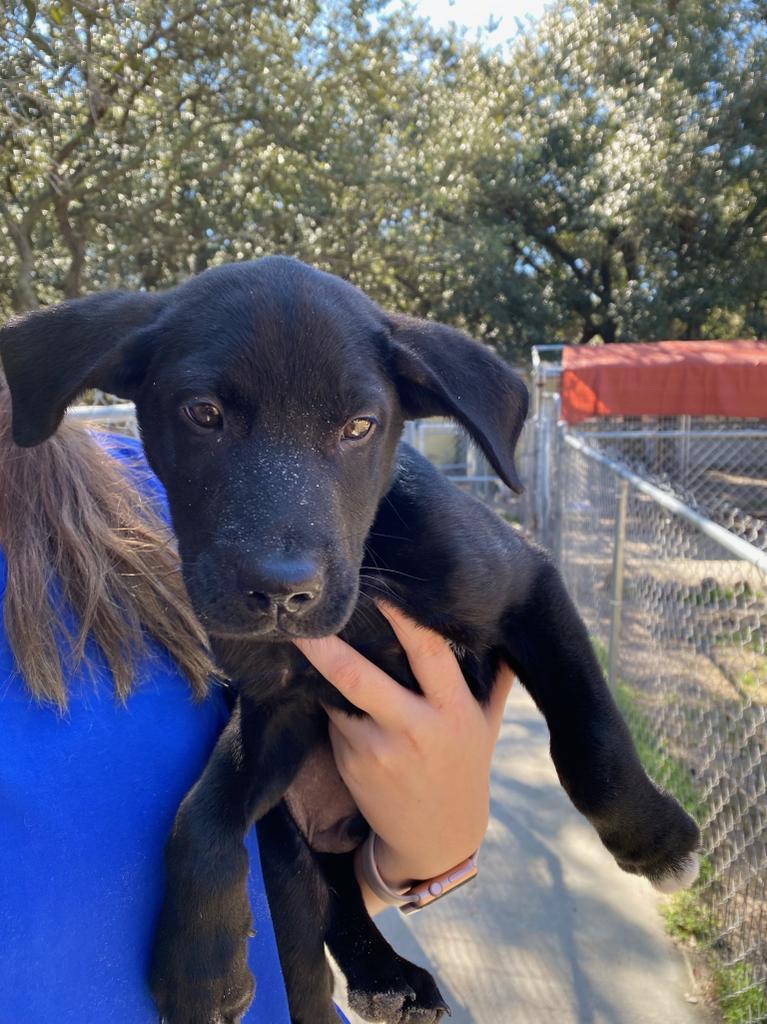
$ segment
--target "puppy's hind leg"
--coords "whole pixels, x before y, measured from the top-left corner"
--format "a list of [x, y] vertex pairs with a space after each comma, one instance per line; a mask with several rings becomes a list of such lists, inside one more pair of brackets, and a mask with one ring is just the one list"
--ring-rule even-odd
[[341, 1024], [332, 1001], [333, 976], [324, 951], [324, 941], [329, 903], [328, 888], [312, 852], [290, 814], [285, 802], [281, 801], [258, 822], [257, 829], [264, 877], [288, 1000], [292, 1024]]

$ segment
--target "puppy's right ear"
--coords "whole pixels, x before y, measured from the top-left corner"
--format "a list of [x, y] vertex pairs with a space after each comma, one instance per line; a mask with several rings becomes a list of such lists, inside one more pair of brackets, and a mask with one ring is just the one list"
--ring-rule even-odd
[[165, 295], [119, 291], [72, 300], [13, 319], [0, 330], [0, 354], [12, 401], [12, 434], [14, 442], [23, 448], [37, 445], [52, 435], [59, 425], [68, 405], [84, 390], [95, 387], [124, 398], [133, 399], [142, 381], [152, 350], [152, 334], [147, 329], [159, 315], [165, 303]]

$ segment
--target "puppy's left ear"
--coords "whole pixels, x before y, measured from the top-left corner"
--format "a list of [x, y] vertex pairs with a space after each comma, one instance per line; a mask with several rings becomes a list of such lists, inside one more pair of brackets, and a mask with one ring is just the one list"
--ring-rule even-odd
[[518, 493], [523, 490], [514, 462], [514, 451], [527, 414], [529, 393], [522, 379], [499, 357], [489, 349], [449, 326], [433, 322], [395, 315], [388, 318], [393, 341], [395, 380], [406, 418], [447, 416], [460, 422], [481, 448], [496, 471], [508, 486]]

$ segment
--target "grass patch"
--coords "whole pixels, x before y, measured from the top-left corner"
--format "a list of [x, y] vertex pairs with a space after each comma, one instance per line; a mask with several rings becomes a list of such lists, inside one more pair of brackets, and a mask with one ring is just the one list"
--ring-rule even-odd
[[742, 673], [736, 681], [743, 690], [751, 694], [755, 694], [763, 686], [767, 684], [767, 673], [748, 670]]
[[[767, 993], [763, 984], [757, 981], [748, 963], [725, 965], [717, 962], [713, 951], [709, 949], [704, 956], [711, 978], [711, 993], [718, 1003], [725, 1024], [751, 1024], [756, 1021], [767, 1020]], [[704, 859], [701, 866], [701, 876], [693, 889], [679, 892], [668, 898], [661, 908], [669, 933], [678, 941], [705, 948], [716, 936], [716, 928], [706, 907], [702, 901], [699, 889], [710, 879], [713, 872], [710, 862]]]
[[597, 637], [591, 636], [591, 641], [593, 649], [603, 671], [606, 675], [608, 664], [608, 648], [607, 644]]
[[767, 651], [767, 634], [761, 625], [756, 626], [746, 623], [742, 623], [732, 628], [713, 635], [713, 646], [731, 646], [737, 649], [749, 650], [758, 655], [765, 655]]
[[[630, 728], [640, 758], [647, 772], [654, 781], [674, 795], [689, 813], [699, 821], [703, 818], [706, 809], [700, 798], [688, 767], [679, 759], [668, 753], [656, 740], [650, 718], [641, 708], [635, 692], [629, 684], [619, 677], [616, 681], [614, 697]], [[607, 646], [597, 638], [592, 638], [592, 644], [597, 658], [605, 673], [608, 663]]]
[[755, 981], [753, 973], [748, 964], [738, 963], [733, 965], [714, 967], [714, 991], [721, 1008], [726, 1024], [748, 1024], [752, 1022], [767, 1019], [767, 994], [763, 985]]
[[709, 859], [704, 856], [701, 860], [699, 877], [693, 888], [680, 891], [666, 898], [661, 908], [669, 933], [680, 942], [705, 945], [715, 937], [715, 931], [709, 910], [703, 902], [700, 891], [713, 877], [713, 867]]
[[765, 601], [765, 592], [759, 588], [755, 588], [747, 581], [741, 581], [731, 586], [722, 586], [714, 580], [707, 580], [695, 587], [690, 587], [688, 591], [682, 598], [682, 603], [705, 607], [726, 608], [733, 606], [740, 607], [747, 604]]
[[646, 771], [654, 781], [671, 793], [696, 820], [701, 820], [705, 814], [705, 807], [699, 795], [689, 769], [685, 763], [667, 752], [654, 738], [651, 720], [641, 710], [631, 688], [620, 679], [616, 683], [615, 697], [619, 707], [630, 727], [637, 751]]
[[[702, 857], [699, 877], [692, 889], [678, 892], [664, 900], [661, 909], [669, 934], [680, 942], [700, 948], [710, 971], [712, 993], [718, 1004], [725, 1024], [746, 1024], [767, 1019], [767, 992], [763, 984], [756, 981], [753, 970], [748, 963], [725, 965], [718, 962], [711, 946], [720, 931], [701, 892], [713, 882], [714, 868], [709, 858]], [[641, 708], [641, 696], [624, 679], [616, 679], [614, 697], [630, 728], [640, 758], [650, 777], [674, 795], [691, 815], [700, 821], [705, 817], [705, 808], [689, 770], [683, 761], [669, 753], [657, 739], [649, 715]], [[597, 658], [606, 674], [608, 660], [607, 645], [597, 638], [591, 638]], [[743, 678], [746, 687], [757, 682], [756, 678]]]

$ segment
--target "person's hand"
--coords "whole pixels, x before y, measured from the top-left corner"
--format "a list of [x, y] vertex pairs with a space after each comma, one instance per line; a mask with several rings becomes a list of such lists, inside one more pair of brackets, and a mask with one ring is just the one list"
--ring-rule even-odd
[[377, 834], [376, 858], [381, 875], [395, 889], [445, 872], [468, 857], [479, 847], [488, 825], [490, 761], [502, 720], [504, 706], [515, 676], [508, 667], [501, 669], [486, 708], [475, 702], [446, 639], [420, 626], [390, 605], [378, 604], [403, 647], [424, 696], [410, 692], [337, 637], [296, 641], [296, 645], [317, 670], [368, 717], [357, 718], [329, 706], [330, 736], [338, 770], [364, 816]]

